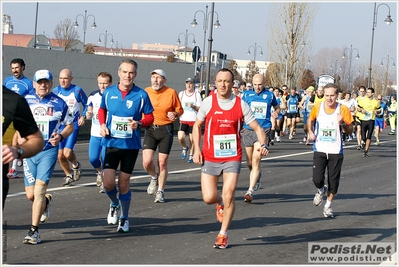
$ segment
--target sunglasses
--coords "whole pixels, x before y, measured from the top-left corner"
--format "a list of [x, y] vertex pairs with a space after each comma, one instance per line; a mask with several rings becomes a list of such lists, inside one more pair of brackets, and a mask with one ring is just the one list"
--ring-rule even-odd
[[376, 99], [380, 101], [383, 99]]

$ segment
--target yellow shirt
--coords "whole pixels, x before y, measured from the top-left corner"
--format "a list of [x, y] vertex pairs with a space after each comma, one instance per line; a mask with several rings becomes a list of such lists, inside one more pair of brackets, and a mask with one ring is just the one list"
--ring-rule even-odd
[[[363, 118], [362, 120], [366, 121], [371, 120], [375, 120], [375, 110], [377, 110], [381, 109], [380, 105], [377, 100], [373, 98], [371, 99], [370, 99], [367, 97], [365, 97], [361, 102], [360, 106], [365, 110], [365, 113], [363, 114]], [[359, 107], [359, 104], [358, 105]]]

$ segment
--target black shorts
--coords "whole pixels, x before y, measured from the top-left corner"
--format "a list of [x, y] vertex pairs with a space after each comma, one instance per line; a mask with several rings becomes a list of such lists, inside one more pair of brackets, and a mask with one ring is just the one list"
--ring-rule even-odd
[[339, 184], [342, 165], [343, 164], [344, 154], [328, 154], [320, 152], [314, 152], [313, 161], [313, 180], [314, 184], [317, 188], [321, 188], [324, 186], [325, 174], [327, 168], [328, 180], [327, 178], [328, 191], [335, 195], [338, 191]]
[[298, 114], [296, 113], [286, 113], [286, 117], [291, 119], [296, 118]]
[[179, 131], [181, 131], [185, 132], [186, 136], [188, 134], [192, 134], [192, 132], [193, 126], [187, 125], [189, 124], [181, 123], [180, 124]]
[[159, 147], [159, 152], [165, 154], [170, 154], [173, 142], [173, 124], [170, 124], [162, 126], [154, 125], [149, 126], [146, 130], [143, 142], [143, 149], [151, 149], [155, 151], [156, 151], [157, 147]]
[[119, 164], [120, 162], [120, 171], [126, 173], [131, 174], [134, 168], [137, 158], [139, 150], [137, 149], [124, 149], [109, 147], [107, 147], [106, 150], [104, 160], [104, 169], [112, 169], [117, 170]]
[[362, 121], [361, 124], [361, 134], [362, 140], [371, 139], [372, 139], [374, 129], [375, 121], [373, 120], [369, 120], [365, 121]]

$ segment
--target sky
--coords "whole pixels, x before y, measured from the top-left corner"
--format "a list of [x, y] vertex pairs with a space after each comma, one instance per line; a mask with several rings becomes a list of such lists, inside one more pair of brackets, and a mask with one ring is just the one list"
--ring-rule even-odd
[[[83, 42], [83, 17], [86, 9], [88, 15], [94, 15], [97, 28], [92, 30], [93, 17], [89, 16], [87, 20], [86, 43], [96, 43], [100, 36], [103, 42], [105, 32], [116, 41], [124, 48], [131, 48], [133, 43], [154, 43], [175, 44], [179, 36], [183, 43], [186, 30], [194, 35], [198, 46], [203, 50], [205, 16], [206, 4], [210, 13], [211, 2], [173, 2], [167, 1], [147, 2], [108, 2], [104, 1], [88, 2], [62, 2], [53, 1], [39, 3], [37, 26], [37, 34], [44, 33], [52, 37], [55, 26], [61, 21], [69, 17], [73, 22], [77, 19], [79, 26], [77, 30]], [[311, 46], [310, 55], [314, 55], [326, 48], [332, 49], [337, 48], [343, 51], [351, 46], [359, 50], [360, 59], [351, 64], [369, 65], [370, 58], [374, 7], [374, 2], [313, 2], [316, 10], [308, 42]], [[272, 13], [274, 2], [253, 2], [215, 1], [214, 23], [218, 17], [221, 25], [218, 29], [213, 28], [213, 36], [212, 49], [227, 54], [229, 59], [253, 60], [253, 46], [257, 45], [257, 60], [268, 60], [267, 41], [270, 32], [268, 26], [269, 19], [273, 19]], [[398, 5], [396, 0], [395, 1], [377, 2], [377, 25], [374, 32], [373, 64], [379, 64], [384, 57], [394, 58], [396, 66], [398, 47]], [[13, 0], [8, 2], [2, 1], [2, 14], [6, 14], [11, 16], [15, 34], [34, 34], [36, 13], [36, 2], [21, 2]], [[383, 4], [388, 4], [393, 23], [388, 27], [384, 21], [388, 13], [388, 7]], [[190, 25], [195, 15], [199, 26], [194, 28]], [[188, 34], [188, 46], [192, 47], [193, 36]], [[206, 48], [208, 43], [209, 27], [207, 31]], [[259, 55], [259, 49], [263, 50], [264, 56]], [[252, 54], [246, 55], [249, 48]]]

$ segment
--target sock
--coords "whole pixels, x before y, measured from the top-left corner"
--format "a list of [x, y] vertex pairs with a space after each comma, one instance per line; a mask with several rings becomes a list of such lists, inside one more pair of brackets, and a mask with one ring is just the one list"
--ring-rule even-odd
[[250, 191], [251, 195], [254, 191], [254, 189], [253, 188], [249, 188], [248, 191]]
[[18, 166], [17, 165], [18, 159], [14, 159], [12, 162], [12, 168], [16, 170], [17, 170]]
[[331, 202], [328, 200], [326, 200], [326, 203], [324, 207], [327, 208], [331, 207]]
[[163, 193], [164, 193], [164, 190], [162, 190], [158, 188], [157, 192], [158, 191], [159, 191]]
[[155, 176], [151, 176], [151, 179], [156, 180], [158, 179], [158, 175], [156, 172]]
[[33, 232], [38, 231], [38, 226], [31, 225], [30, 230]]
[[128, 215], [130, 207], [131, 199], [131, 195], [132, 197], [131, 191], [129, 191], [125, 194], [119, 194], [119, 197], [121, 205], [121, 213], [120, 217], [123, 218], [128, 219]]
[[119, 204], [119, 200], [116, 195], [117, 195], [118, 190], [117, 192], [117, 190], [115, 186], [114, 189], [109, 192], [105, 190], [104, 190], [106, 194], [110, 199], [111, 201], [111, 205], [114, 206], [118, 206]]
[[226, 235], [227, 237], [227, 232], [220, 230], [219, 234]]
[[270, 140], [274, 140], [275, 136], [275, 132], [277, 132], [275, 130], [271, 130], [270, 135]]
[[320, 194], [324, 194], [325, 192], [324, 185], [322, 188], [318, 189], [318, 191]]

